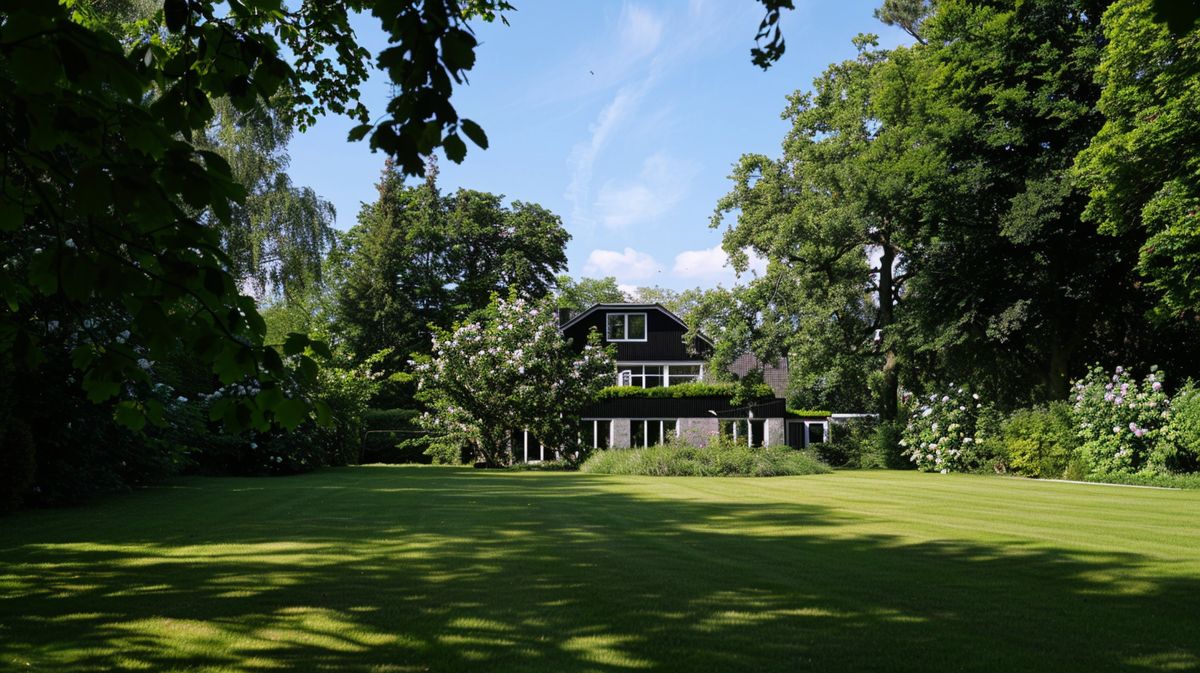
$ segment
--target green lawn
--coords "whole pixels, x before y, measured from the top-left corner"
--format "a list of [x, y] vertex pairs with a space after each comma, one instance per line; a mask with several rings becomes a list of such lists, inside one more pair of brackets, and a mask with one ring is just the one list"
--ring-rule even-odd
[[0, 671], [192, 670], [197, 671], [868, 671], [1006, 671], [1193, 670], [1200, 668], [1200, 493], [891, 472], [850, 472], [794, 478], [730, 479], [615, 477], [562, 473], [511, 473], [431, 468], [361, 467], [273, 479], [193, 479], [71, 510], [25, 512], [0, 520]]

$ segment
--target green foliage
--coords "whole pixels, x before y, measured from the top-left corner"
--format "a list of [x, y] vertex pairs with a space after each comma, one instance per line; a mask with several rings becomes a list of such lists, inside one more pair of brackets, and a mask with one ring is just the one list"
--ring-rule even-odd
[[[886, 450], [881, 450], [878, 435], [883, 424], [876, 418], [851, 418], [830, 424], [830, 436], [826, 442], [811, 447], [822, 461], [834, 467], [866, 469], [889, 467], [891, 463], [887, 457], [897, 452], [893, 444], [900, 440], [898, 436]], [[901, 468], [909, 461], [896, 461]]]
[[[128, 428], [162, 423], [160, 404], [128, 395], [151, 384], [146, 366], [182, 348], [227, 383], [252, 377], [267, 389], [281, 390], [293, 376], [275, 350], [263, 346], [264, 326], [252, 299], [241, 295], [218, 231], [205, 222], [228, 220], [245, 195], [225, 158], [185, 141], [212, 122], [211, 100], [233, 91], [232, 106], [243, 112], [274, 95], [289, 71], [271, 35], [253, 32], [257, 21], [217, 20], [210, 5], [199, 3], [174, 30], [119, 42], [106, 24], [85, 8], [44, 1], [11, 4], [0, 30], [0, 86], [6, 93], [4, 131], [0, 146], [4, 166], [0, 205], [8, 235], [0, 243], [0, 256], [9, 261], [0, 272], [0, 293], [8, 310], [0, 315], [0, 345], [5, 367], [16, 375], [47, 375], [49, 356], [68, 345], [67, 359], [80, 373], [74, 384]], [[228, 426], [267, 428], [293, 400], [275, 395], [272, 403], [234, 398], [213, 410]], [[222, 51], [204, 48], [219, 41], [230, 46]], [[248, 10], [239, 4], [230, 9], [234, 18]]]
[[[1103, 15], [1104, 33], [1108, 42], [1095, 76], [1103, 90], [1098, 104], [1105, 122], [1076, 160], [1075, 172], [1089, 192], [1084, 217], [1112, 235], [1126, 234], [1141, 242], [1137, 268], [1161, 297], [1160, 307], [1165, 315], [1196, 311], [1200, 303], [1200, 284], [1193, 271], [1200, 262], [1200, 164], [1180, 159], [1200, 152], [1200, 125], [1195, 124], [1195, 111], [1200, 105], [1200, 89], [1194, 84], [1200, 76], [1200, 28], [1187, 21], [1187, 30], [1170, 29], [1156, 20], [1153, 0], [1124, 0], [1113, 3]], [[1182, 8], [1187, 2], [1167, 3]]]
[[1091, 474], [1106, 474], [1162, 471], [1166, 468], [1156, 460], [1156, 446], [1169, 439], [1168, 421], [1171, 416], [1170, 401], [1163, 388], [1164, 372], [1153, 367], [1140, 383], [1120, 365], [1111, 372], [1096, 364], [1074, 385], [1072, 411], [1082, 445], [1079, 450]]
[[955, 388], [951, 386], [942, 394], [931, 393], [927, 399], [919, 400], [909, 416], [900, 445], [905, 447], [903, 454], [920, 470], [939, 473], [973, 471], [985, 466], [986, 454], [980, 451], [978, 422], [983, 406], [977, 393], [969, 393], [965, 387]]
[[788, 408], [786, 412], [789, 416], [806, 418], [817, 417], [827, 417], [832, 415], [832, 412], [824, 410], [800, 410]]
[[1200, 389], [1195, 382], [1189, 380], [1171, 399], [1171, 416], [1167, 428], [1167, 436], [1156, 448], [1151, 462], [1172, 473], [1193, 472], [1200, 472]]
[[881, 461], [883, 466], [893, 469], [911, 469], [914, 465], [904, 454], [903, 440], [905, 431], [905, 423], [900, 421], [889, 422], [881, 421], [875, 431], [871, 445], [873, 455], [878, 458], [874, 459]]
[[584, 408], [594, 401], [615, 370], [610, 348], [603, 347], [598, 333], [593, 331], [579, 349], [561, 336], [552, 298], [535, 303], [514, 296], [505, 301], [496, 297], [481, 320], [462, 322], [456, 329], [436, 334], [432, 355], [413, 362], [420, 388], [419, 399], [429, 407], [420, 420], [425, 428], [437, 433], [430, 451], [439, 462], [453, 459], [466, 447], [489, 467], [512, 463], [509, 441], [512, 431], [528, 430], [546, 446], [558, 448], [564, 455], [582, 455], [587, 449], [578, 446], [579, 417]]
[[1113, 473], [1093, 473], [1087, 474], [1080, 480], [1100, 483], [1136, 486], [1149, 486], [1165, 488], [1188, 489], [1200, 489], [1200, 474], [1195, 473], [1177, 474], [1171, 474], [1144, 472], [1130, 473], [1117, 472]]
[[[379, 200], [363, 206], [357, 225], [344, 236], [344, 247], [336, 254], [337, 318], [348, 348], [355, 353], [370, 353], [392, 347], [393, 355], [385, 364], [389, 372], [405, 371], [412, 354], [429, 354], [434, 330], [450, 328], [455, 322], [487, 307], [492, 295], [515, 293], [526, 300], [544, 297], [555, 283], [554, 274], [566, 268], [564, 247], [569, 238], [558, 217], [538, 205], [517, 201], [507, 208], [499, 195], [463, 190], [445, 196], [438, 191], [433, 170], [424, 184], [405, 186], [401, 174], [389, 165], [378, 183]], [[410, 402], [412, 390], [401, 387], [384, 401], [399, 406]]]
[[[877, 99], [879, 71], [888, 65], [889, 53], [877, 49], [874, 35], [855, 38], [859, 57], [832, 65], [813, 82], [813, 91], [793, 93], [783, 116], [792, 124], [779, 159], [753, 154], [743, 156], [731, 177], [734, 189], [719, 201], [711, 226], [720, 226], [727, 215], [736, 214], [737, 222], [724, 235], [723, 247], [740, 270], [746, 269], [747, 249], [770, 261], [766, 274], [751, 281], [747, 289], [730, 291], [728, 298], [713, 297], [703, 305], [702, 317], [721, 313], [728, 328], [718, 332], [718, 357], [730, 361], [741, 353], [752, 352], [766, 360], [785, 353], [798, 379], [792, 383], [800, 405], [857, 409], [877, 407], [886, 420], [897, 417], [900, 335], [893, 329], [907, 299], [900, 282], [909, 245], [907, 229], [921, 218], [911, 185], [921, 181], [922, 171], [937, 171], [937, 156], [913, 156], [904, 119], [883, 120]], [[880, 252], [878, 265], [872, 265], [867, 250]]]
[[[1093, 81], [1104, 41], [1098, 5], [1088, 0], [978, 3], [967, 0], [940, 1], [921, 29], [929, 45], [913, 47], [911, 54], [921, 66], [918, 137], [930, 139], [945, 168], [914, 187], [923, 195], [920, 257], [910, 262], [915, 272], [906, 289], [922, 299], [911, 304], [917, 360], [946, 380], [968, 380], [1003, 409], [1064, 397], [1070, 373], [1115, 350], [1146, 358], [1171, 340], [1163, 334], [1156, 339], [1141, 317], [1151, 301], [1132, 273], [1138, 242], [1128, 237], [1105, 237], [1080, 220], [1086, 195], [1069, 173], [1076, 154], [1100, 128], [1099, 89]], [[907, 86], [910, 74], [898, 72], [888, 86]]]
[[[657, 303], [686, 321], [693, 311], [702, 304], [707, 296], [711, 293], [721, 293], [721, 288], [711, 289], [693, 288], [680, 291], [656, 286], [641, 286], [634, 290], [633, 300], [642, 303]], [[704, 332], [703, 327], [700, 331]]]
[[1008, 470], [1022, 475], [1041, 478], [1061, 478], [1067, 470], [1071, 457], [1080, 444], [1070, 403], [1058, 401], [1042, 406], [1017, 410], [1003, 419], [996, 433], [986, 435], [982, 443], [996, 455], [1004, 456]]
[[738, 476], [761, 477], [820, 474], [831, 472], [827, 466], [809, 453], [784, 447], [751, 448], [731, 441], [719, 440], [702, 447], [674, 443], [639, 449], [610, 449], [594, 452], [580, 468], [584, 473], [624, 475], [720, 477]]
[[562, 460], [547, 460], [534, 463], [528, 462], [518, 462], [506, 467], [506, 470], [521, 472], [557, 472], [576, 471], [580, 469], [579, 464], [574, 461]]
[[676, 398], [709, 397], [731, 397], [745, 399], [760, 399], [774, 397], [774, 393], [769, 386], [762, 384], [753, 385], [748, 388], [736, 383], [716, 383], [690, 382], [675, 385], [645, 388], [633, 386], [609, 386], [600, 390], [597, 396], [598, 400], [630, 398]]
[[921, 28], [924, 21], [932, 11], [930, 0], [883, 0], [882, 5], [874, 11], [874, 16], [886, 25], [899, 27], [919, 42], [925, 44]]
[[368, 409], [363, 417], [364, 438], [362, 463], [389, 463], [393, 464], [414, 463], [430, 463], [432, 458], [425, 453], [429, 447], [425, 437], [426, 433], [416, 422], [421, 412], [416, 409]]
[[[1195, 144], [1196, 32], [1174, 37], [1148, 19], [1150, 0], [1094, 3], [1089, 0], [940, 0], [887, 0], [876, 16], [913, 34], [918, 44], [880, 51], [871, 36], [858, 36], [859, 57], [832, 65], [806, 90], [792, 95], [784, 115], [792, 125], [778, 157], [746, 154], [734, 169], [732, 190], [718, 203], [714, 227], [735, 216], [722, 245], [742, 269], [749, 251], [769, 260], [766, 275], [710, 301], [694, 322], [716, 321], [717, 362], [728, 362], [741, 353], [788, 354], [792, 368], [792, 404], [839, 409], [878, 409], [885, 420], [896, 418], [899, 387], [919, 391], [945, 380], [967, 380], [1003, 410], [1064, 397], [1070, 372], [1114, 353], [1139, 364], [1161, 362], [1191, 374], [1197, 365], [1188, 347], [1198, 336], [1195, 322], [1145, 320], [1157, 297], [1139, 275], [1195, 284], [1191, 228], [1194, 162], [1178, 160]], [[1143, 217], [1172, 240], [1148, 241], [1137, 219], [1149, 197], [1157, 199]], [[1107, 236], [1080, 217], [1122, 217], [1126, 225]], [[1195, 307], [1184, 292], [1172, 307], [1175, 315]]]
[[215, 117], [203, 134], [198, 134], [194, 144], [199, 148], [217, 153], [229, 163], [234, 180], [247, 191], [244, 200], [234, 205], [227, 220], [210, 219], [204, 223], [220, 232], [222, 248], [230, 260], [230, 271], [243, 287], [251, 287], [259, 297], [281, 296], [289, 299], [302, 294], [321, 281], [323, 258], [335, 238], [333, 205], [319, 197], [311, 188], [295, 186], [286, 172], [290, 162], [286, 149], [293, 132], [286, 106], [290, 98], [278, 96], [269, 103], [244, 112], [237, 110], [227, 97], [212, 101]]
[[615, 278], [611, 276], [599, 279], [583, 277], [576, 281], [570, 275], [562, 274], [555, 278], [557, 302], [558, 308], [570, 309], [573, 313], [579, 313], [596, 304], [609, 303], [621, 303], [630, 300], [620, 288]]

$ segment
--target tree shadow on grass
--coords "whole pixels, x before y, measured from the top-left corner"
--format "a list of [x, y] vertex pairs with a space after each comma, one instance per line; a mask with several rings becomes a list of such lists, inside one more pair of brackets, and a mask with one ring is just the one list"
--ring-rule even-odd
[[923, 670], [1008, 671], [1186, 670], [1200, 668], [1200, 578], [1144, 572], [1152, 560], [1133, 554], [1094, 554], [1013, 544], [925, 542], [855, 531], [865, 517], [797, 503], [648, 496], [646, 491], [588, 475], [518, 475], [449, 470], [367, 468], [272, 480], [197, 480], [175, 490], [157, 490], [76, 512], [38, 512], [12, 519], [0, 533], [0, 669], [65, 671], [148, 670], [297, 671], [666, 671]]

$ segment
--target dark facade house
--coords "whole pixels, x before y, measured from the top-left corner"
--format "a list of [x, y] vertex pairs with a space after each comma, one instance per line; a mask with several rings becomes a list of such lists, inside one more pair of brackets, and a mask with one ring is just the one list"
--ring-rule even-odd
[[[582, 349], [591, 330], [596, 330], [607, 344], [615, 345], [617, 364], [612, 385], [622, 387], [619, 395], [606, 396], [584, 412], [580, 436], [583, 442], [596, 449], [646, 447], [674, 440], [702, 446], [721, 434], [750, 446], [788, 445], [799, 448], [824, 440], [829, 430], [827, 417], [795, 417], [786, 410], [787, 359], [763, 368], [763, 380], [773, 390], [773, 396], [733, 405], [729, 394], [673, 396], [668, 389], [640, 394], [631, 388], [656, 389], [706, 381], [713, 343], [702, 334], [687, 340], [685, 322], [660, 304], [621, 304], [597, 304], [574, 316], [559, 314], [563, 335]], [[513, 453], [516, 460], [530, 462], [555, 458], [555, 450], [541, 446], [528, 432], [516, 432], [513, 437]], [[733, 373], [742, 376], [758, 366], [755, 360], [743, 358], [734, 363]]]

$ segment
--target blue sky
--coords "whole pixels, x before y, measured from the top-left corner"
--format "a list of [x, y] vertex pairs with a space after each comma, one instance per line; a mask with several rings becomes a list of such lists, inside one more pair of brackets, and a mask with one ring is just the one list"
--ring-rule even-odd
[[[708, 226], [716, 201], [728, 190], [730, 168], [743, 153], [777, 154], [788, 125], [779, 118], [790, 92], [806, 88], [829, 63], [854, 56], [851, 38], [860, 31], [879, 34], [884, 47], [906, 42], [904, 35], [871, 17], [878, 0], [799, 0], [782, 21], [788, 50], [781, 61], [765, 73], [751, 64], [749, 54], [763, 7], [752, 0], [630, 1], [606, 0], [513, 0], [519, 10], [508, 15], [510, 25], [480, 23], [475, 30], [481, 44], [468, 86], [457, 88], [453, 101], [460, 114], [483, 125], [491, 146], [486, 152], [471, 145], [463, 165], [440, 159], [440, 186], [447, 191], [463, 187], [504, 194], [508, 199], [539, 203], [561, 216], [572, 238], [567, 250], [572, 276], [615, 276], [624, 286], [657, 285], [678, 289], [730, 284], [735, 279], [720, 249], [721, 232]], [[336, 205], [338, 229], [354, 225], [362, 201], [372, 202], [384, 155], [371, 153], [365, 143], [346, 143], [351, 121], [330, 116], [293, 140], [291, 175], [297, 184], [309, 186]], [[376, 53], [386, 46], [384, 36], [368, 15], [354, 26], [362, 43]], [[387, 80], [380, 74], [363, 90], [368, 107], [378, 116], [386, 104]]]

